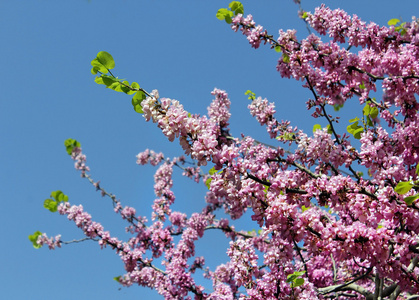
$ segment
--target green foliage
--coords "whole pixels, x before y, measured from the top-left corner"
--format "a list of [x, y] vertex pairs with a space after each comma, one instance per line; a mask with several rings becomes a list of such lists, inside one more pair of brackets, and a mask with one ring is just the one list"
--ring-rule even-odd
[[[318, 130], [322, 130], [322, 128], [320, 124], [315, 124], [313, 127], [313, 133], [314, 133]], [[332, 134], [333, 133], [332, 128], [330, 125], [330, 124], [325, 128], [327, 128], [327, 132], [328, 134]]]
[[409, 196], [404, 198], [405, 203], [408, 205], [412, 205], [412, 204], [415, 200], [419, 199], [419, 193], [416, 194], [411, 196]]
[[283, 139], [281, 140], [294, 141], [295, 139], [295, 133], [290, 132], [286, 132], [282, 135], [275, 138], [278, 140], [280, 140]]
[[143, 112], [142, 108], [141, 103], [146, 97], [143, 91], [139, 91], [133, 96], [132, 100], [132, 104], [134, 109], [137, 113], [143, 113]]
[[301, 271], [296, 271], [293, 273], [288, 275], [287, 278], [286, 282], [289, 283], [291, 283], [291, 286], [292, 288], [300, 286], [304, 284], [304, 279], [299, 277], [305, 274], [305, 271], [299, 272]]
[[363, 110], [363, 117], [362, 121], [363, 125], [362, 127], [359, 123], [360, 119], [357, 117], [348, 121], [353, 124], [347, 126], [347, 131], [355, 137], [353, 138], [360, 139], [361, 135], [361, 133], [365, 131], [370, 127], [374, 127], [374, 123], [373, 121], [378, 115], [379, 111], [377, 107], [373, 106], [370, 105], [370, 102], [367, 102], [364, 107]]
[[92, 60], [91, 65], [93, 66], [92, 71], [91, 69], [92, 74], [99, 74], [96, 76], [94, 81], [98, 84], [104, 85], [108, 88], [118, 92], [122, 92], [128, 95], [134, 95], [132, 99], [132, 103], [134, 110], [138, 113], [143, 113], [141, 103], [146, 97], [145, 93], [137, 82], [132, 82], [131, 84], [127, 81], [114, 76], [114, 75], [109, 71], [115, 67], [115, 63], [113, 58], [108, 52], [102, 51], [98, 53], [96, 58]]
[[396, 18], [392, 18], [394, 19], [390, 19], [388, 22], [389, 27], [390, 26], [395, 26], [398, 22], [399, 24], [400, 20]]
[[360, 139], [362, 131], [363, 132], [364, 132], [364, 128], [358, 124], [359, 118], [357, 117], [348, 121], [353, 124], [347, 126], [347, 131], [355, 137], [353, 138]]
[[115, 63], [113, 58], [108, 52], [102, 51], [97, 54], [96, 58], [91, 61], [92, 68], [91, 71], [92, 74], [96, 74], [99, 72], [104, 74], [109, 73], [107, 72], [115, 67]]
[[80, 148], [81, 146], [81, 145], [77, 140], [73, 139], [69, 139], [65, 140], [64, 144], [66, 148], [67, 153], [70, 155], [72, 154], [73, 150], [75, 147]]
[[62, 202], [67, 202], [68, 200], [68, 196], [63, 193], [62, 191], [58, 190], [57, 191], [53, 191], [51, 194], [51, 198], [46, 199], [44, 202], [44, 207], [52, 212], [56, 212], [57, 210], [58, 205]]
[[37, 249], [41, 248], [42, 246], [37, 243], [38, 237], [43, 234], [39, 231], [35, 231], [37, 232], [34, 232], [34, 234], [28, 236], [29, 239], [32, 243], [34, 248]]
[[227, 24], [231, 24], [233, 16], [244, 13], [244, 8], [241, 2], [237, 1], [233, 1], [229, 4], [229, 8], [220, 8], [217, 12], [216, 17], [220, 20], [225, 20]]
[[333, 104], [334, 111], [338, 111], [345, 105], [341, 104], [335, 104], [334, 106]]
[[[419, 186], [419, 182], [418, 180], [414, 182], [406, 181], [399, 182], [395, 188], [394, 187], [394, 191], [400, 195], [403, 195], [407, 193], [413, 188], [417, 189]], [[404, 200], [407, 205], [411, 205], [415, 200], [419, 199], [419, 192], [414, 195], [408, 196], [404, 198]], [[418, 167], [416, 167], [416, 173], [418, 173]]]
[[248, 89], [245, 93], [245, 95], [248, 95], [248, 99], [253, 101], [254, 100], [256, 99], [256, 94], [253, 92], [249, 90]]
[[410, 182], [399, 182], [395, 188], [394, 191], [400, 195], [403, 195], [410, 191], [411, 189], [414, 185]]
[[394, 26], [395, 31], [399, 32], [402, 35], [406, 34], [406, 32], [407, 32], [405, 28], [406, 22], [401, 23], [401, 20], [397, 19], [398, 18], [393, 18], [388, 21], [388, 25], [390, 26]]
[[[216, 167], [211, 168], [209, 171], [209, 175], [211, 176], [216, 173], [220, 173], [223, 171], [221, 170], [217, 171], [215, 168]], [[212, 178], [210, 177], [206, 180], [205, 184], [208, 189], [210, 189], [210, 185], [212, 181]]]
[[301, 208], [302, 210], [302, 212], [304, 212], [309, 209], [311, 208], [309, 207], [307, 207], [303, 205]]
[[120, 281], [121, 276], [117, 276], [112, 279], [118, 282]]
[[275, 51], [279, 53], [283, 50], [282, 49], [280, 45], [276, 45], [274, 48]]
[[301, 17], [302, 19], [306, 19], [308, 16], [307, 12], [303, 12], [302, 16]]
[[363, 114], [366, 120], [368, 126], [372, 127], [374, 126], [373, 121], [373, 119], [377, 118], [379, 112], [377, 108], [378, 107], [372, 107], [367, 103], [363, 109]]
[[290, 60], [289, 56], [285, 53], [283, 53], [282, 57], [282, 61], [285, 63], [289, 63], [290, 61]]

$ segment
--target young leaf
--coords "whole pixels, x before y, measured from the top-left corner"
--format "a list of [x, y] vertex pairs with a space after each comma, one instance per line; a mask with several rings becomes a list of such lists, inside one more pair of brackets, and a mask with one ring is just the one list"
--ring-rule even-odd
[[217, 169], [216, 171], [215, 167], [214, 167], [209, 170], [209, 175], [213, 175], [213, 174], [217, 173]]
[[400, 22], [400, 20], [396, 18], [392, 18], [394, 19], [390, 19], [388, 22], [389, 27], [390, 26], [395, 25]]
[[102, 84], [105, 85], [104, 81], [103, 80], [103, 76], [102, 78], [103, 74], [102, 76], [97, 76], [94, 81], [98, 84]]
[[317, 130], [321, 130], [322, 128], [320, 124], [315, 124], [313, 127], [313, 132], [314, 134]]
[[241, 2], [237, 1], [233, 1], [229, 4], [229, 8], [233, 11], [235, 15], [239, 14], [243, 14], [244, 12], [244, 8]]
[[142, 115], [143, 111], [142, 108], [141, 103], [146, 97], [144, 93], [145, 92], [139, 91], [137, 92], [136, 92], [132, 99], [132, 104], [134, 109], [137, 113], [141, 113]]
[[133, 89], [139, 89], [140, 87], [140, 85], [136, 82], [132, 82], [131, 87]]
[[65, 140], [64, 144], [66, 148], [67, 153], [70, 155], [72, 154], [73, 150], [75, 147], [80, 148], [81, 146], [81, 144], [76, 140], [72, 139], [69, 139]]
[[211, 177], [206, 180], [205, 184], [209, 191], [210, 187], [210, 186], [212, 179]]
[[411, 189], [414, 185], [412, 183], [408, 182], [399, 182], [395, 188], [394, 191], [400, 195], [406, 194], [407, 192], [411, 190]]
[[[228, 23], [226, 18], [230, 18], [230, 21], [233, 14], [233, 12], [225, 8], [220, 8], [222, 9], [219, 9], [216, 15], [216, 17], [220, 20], [226, 20], [227, 24]], [[230, 22], [231, 24], [231, 21]]]
[[92, 68], [91, 71], [93, 74], [97, 74], [97, 72], [100, 72], [104, 74], [108, 73], [109, 70], [104, 66], [101, 64], [97, 58], [96, 58], [91, 61]]
[[281, 46], [278, 45], [274, 47], [274, 50], [279, 53], [282, 51], [282, 50]]
[[249, 90], [248, 89], [245, 93], [245, 95], [249, 95], [248, 98], [249, 100], [253, 100], [256, 99], [256, 94], [253, 92]]
[[57, 210], [58, 204], [59, 203], [52, 199], [46, 199], [44, 202], [44, 208], [45, 208], [52, 212], [56, 212]]
[[39, 231], [37, 231], [33, 234], [28, 236], [29, 240], [33, 243], [33, 247], [36, 249], [38, 249], [42, 247], [42, 246], [37, 243], [38, 237], [43, 234]]
[[419, 175], [419, 162], [416, 167], [416, 174]]
[[337, 105], [333, 105], [334, 111], [338, 111], [345, 105], [341, 104], [335, 104]]
[[109, 53], [105, 51], [102, 51], [97, 54], [97, 57], [96, 57], [99, 63], [109, 70], [114, 68], [115, 67], [115, 63], [113, 58]]
[[411, 205], [416, 199], [419, 199], [419, 193], [414, 195], [406, 197], [405, 198], [404, 200], [407, 205]]
[[292, 289], [293, 288], [300, 286], [304, 284], [304, 279], [302, 278], [296, 278], [292, 284], [291, 285]]

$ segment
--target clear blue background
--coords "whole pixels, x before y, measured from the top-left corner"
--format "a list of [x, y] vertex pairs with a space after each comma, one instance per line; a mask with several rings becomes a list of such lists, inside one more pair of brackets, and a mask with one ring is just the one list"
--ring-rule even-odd
[[[251, 135], [262, 141], [269, 141], [264, 131], [247, 111], [248, 99], [243, 93], [248, 89], [277, 103], [277, 119], [288, 119], [309, 133], [317, 121], [310, 118], [304, 106], [311, 93], [301, 87], [301, 83], [281, 78], [275, 68], [279, 55], [266, 46], [254, 51], [240, 33], [234, 33], [227, 24], [215, 18], [217, 9], [228, 6], [229, 1], [208, 1], [186, 0], [179, 1], [83, 0], [62, 1], [40, 0], [5, 1], [0, 2], [0, 56], [1, 60], [0, 129], [2, 145], [0, 149], [0, 190], [2, 198], [0, 225], [2, 232], [0, 252], [0, 296], [5, 299], [162, 299], [153, 291], [139, 287], [121, 288], [112, 278], [125, 272], [118, 256], [110, 249], [101, 251], [95, 242], [68, 245], [52, 252], [45, 248], [34, 250], [27, 237], [38, 229], [52, 236], [61, 233], [63, 241], [84, 237], [73, 223], [57, 213], [53, 214], [43, 208], [43, 202], [52, 191], [60, 189], [69, 196], [71, 204], [81, 204], [113, 234], [126, 239], [124, 232], [125, 223], [114, 213], [109, 199], [101, 197], [86, 180], [81, 179], [63, 145], [64, 139], [75, 138], [81, 142], [94, 180], [101, 180], [102, 186], [122, 199], [122, 204], [136, 207], [139, 214], [149, 217], [153, 199], [153, 167], [136, 166], [135, 154], [148, 148], [163, 152], [170, 157], [182, 155], [178, 142], [169, 143], [157, 128], [132, 110], [129, 96], [111, 91], [94, 83], [90, 70], [90, 62], [99, 51], [105, 50], [112, 54], [116, 62], [114, 74], [131, 82], [136, 81], [147, 90], [158, 89], [161, 96], [180, 100], [189, 112], [204, 114], [212, 98], [210, 94], [214, 87], [227, 90], [232, 101], [231, 133], [236, 136]], [[305, 25], [297, 16], [298, 7], [291, 0], [271, 1], [257, 1], [243, 0], [245, 14], [249, 13], [276, 38], [279, 29], [296, 28], [300, 39], [308, 35]], [[397, 17], [409, 22], [419, 7], [417, 0], [358, 1], [325, 1], [333, 8], [339, 7], [366, 20], [385, 25], [389, 19]], [[174, 188], [177, 199], [174, 209], [189, 213], [202, 210], [206, 188], [177, 175]], [[225, 261], [226, 241], [222, 233], [208, 232], [207, 238], [198, 243], [197, 255], [205, 255], [210, 268]], [[321, 1], [302, 1], [303, 9], [313, 11]], [[248, 217], [236, 226], [247, 229], [256, 228]], [[207, 284], [209, 292], [213, 286]]]

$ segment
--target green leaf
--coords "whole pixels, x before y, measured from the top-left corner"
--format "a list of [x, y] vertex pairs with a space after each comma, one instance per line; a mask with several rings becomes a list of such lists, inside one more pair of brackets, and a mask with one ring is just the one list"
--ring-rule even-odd
[[123, 276], [117, 276], [112, 279], [118, 282], [121, 280], [119, 279]]
[[101, 76], [104, 84], [108, 87], [115, 83], [115, 82], [119, 82], [119, 79], [112, 76], [107, 75], [103, 75]]
[[338, 111], [345, 105], [341, 104], [337, 104], [333, 105], [335, 111]]
[[133, 89], [139, 89], [140, 87], [140, 85], [136, 82], [132, 82], [131, 87]]
[[67, 153], [70, 155], [72, 154], [73, 150], [75, 147], [80, 148], [81, 146], [81, 144], [76, 140], [72, 139], [69, 139], [65, 140], [64, 144], [66, 148]]
[[419, 162], [416, 167], [416, 174], [419, 175]]
[[399, 182], [395, 188], [394, 191], [400, 195], [407, 194], [405, 193], [409, 192], [414, 185], [412, 183], [408, 182]]
[[96, 65], [97, 66], [93, 66], [91, 70], [91, 73], [94, 75], [98, 73], [99, 71], [100, 73], [100, 67]]
[[285, 53], [283, 53], [282, 58], [283, 62], [285, 63], [289, 63], [290, 61], [290, 60], [289, 56]]
[[400, 22], [400, 20], [396, 18], [392, 18], [394, 19], [390, 19], [388, 22], [389, 27], [390, 26], [395, 25]]
[[132, 103], [134, 110], [138, 113], [143, 113], [143, 109], [142, 108], [141, 103], [146, 97], [143, 91], [140, 91], [136, 92], [132, 99]]
[[313, 127], [313, 132], [314, 134], [317, 130], [321, 130], [322, 128], [320, 124], [315, 124]]
[[296, 287], [300, 286], [304, 284], [304, 279], [302, 278], [297, 278], [291, 285], [291, 287], [295, 288]]
[[368, 126], [373, 127], [373, 123], [371, 117], [368, 115], [366, 118], [366, 122]]
[[33, 243], [33, 247], [36, 249], [38, 249], [42, 247], [42, 246], [37, 243], [38, 237], [43, 234], [39, 231], [35, 231], [37, 232], [34, 232], [34, 234], [28, 236], [29, 240]]
[[232, 22], [233, 12], [225, 8], [220, 8], [222, 9], [219, 9], [216, 15], [216, 17], [220, 20], [225, 20], [229, 25]]
[[91, 71], [93, 74], [97, 74], [97, 72], [100, 72], [104, 74], [108, 73], [109, 70], [104, 66], [101, 64], [97, 58], [96, 58], [91, 61], [92, 68]]
[[104, 84], [102, 76], [97, 76], [94, 81], [98, 84], [102, 84], [105, 85], [105, 82]]
[[281, 46], [278, 45], [274, 47], [274, 50], [279, 53], [282, 51], [282, 50]]
[[120, 83], [120, 85], [122, 92], [123, 92], [128, 95], [131, 95], [137, 92], [135, 91], [133, 91], [131, 86], [130, 86], [128, 81], [122, 81], [123, 84]]
[[209, 191], [210, 187], [210, 186], [212, 179], [211, 177], [209, 178], [205, 181], [205, 184]]
[[377, 118], [379, 112], [377, 107], [371, 107], [370, 112], [370, 117], [373, 119]]
[[419, 198], [419, 193], [414, 195], [406, 197], [405, 198], [404, 200], [407, 205], [411, 205], [415, 200]]
[[308, 16], [307, 12], [304, 12], [301, 17], [302, 19], [306, 19]]
[[361, 138], [361, 134], [364, 132], [364, 128], [361, 127], [357, 129], [353, 132], [353, 135], [355, 139], [359, 139]]
[[109, 70], [114, 68], [115, 67], [115, 63], [113, 58], [109, 53], [105, 51], [102, 51], [98, 53], [96, 58], [101, 65], [102, 65]]
[[329, 123], [326, 128], [327, 128], [327, 133], [329, 134], [333, 134], [333, 131], [331, 126], [330, 125]]
[[209, 171], [209, 175], [212, 175], [218, 172], [215, 168], [216, 167], [211, 168]]
[[302, 210], [302, 212], [304, 212], [309, 209], [311, 208], [309, 207], [307, 207], [303, 205], [301, 208]]
[[245, 95], [249, 95], [248, 98], [249, 100], [253, 100], [256, 99], [256, 94], [253, 92], [249, 90], [248, 89], [245, 93]]
[[44, 202], [44, 208], [45, 208], [52, 212], [56, 212], [57, 210], [58, 204], [59, 203], [52, 199], [46, 199]]
[[233, 11], [235, 15], [240, 14], [244, 14], [244, 8], [241, 2], [237, 1], [233, 1], [229, 4], [229, 8]]
[[282, 139], [285, 140], [291, 141], [295, 140], [295, 134], [293, 133], [286, 132], [282, 135], [275, 138], [278, 140]]
[[349, 122], [352, 123], [360, 120], [357, 116], [356, 118], [350, 119]]

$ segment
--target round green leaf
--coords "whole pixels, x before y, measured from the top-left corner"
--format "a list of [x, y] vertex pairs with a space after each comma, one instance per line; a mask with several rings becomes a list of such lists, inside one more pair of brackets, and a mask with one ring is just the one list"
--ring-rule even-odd
[[394, 191], [400, 195], [406, 194], [414, 185], [412, 183], [408, 182], [399, 182], [395, 188]]
[[313, 133], [317, 131], [317, 130], [321, 130], [322, 128], [320, 124], [315, 124], [313, 127]]
[[97, 59], [103, 66], [109, 70], [114, 68], [115, 67], [115, 63], [113, 58], [109, 53], [105, 51], [102, 51], [97, 54]]
[[38, 249], [42, 247], [42, 246], [37, 243], [38, 237], [43, 234], [39, 231], [37, 231], [33, 234], [28, 236], [29, 240], [33, 243], [33, 247], [36, 249]]
[[419, 194], [417, 194], [415, 195], [409, 196], [404, 199], [404, 200], [407, 205], [411, 205], [415, 200], [419, 198]]
[[390, 26], [395, 25], [400, 22], [400, 20], [396, 18], [392, 18], [394, 19], [390, 19], [388, 22], [389, 27]]

